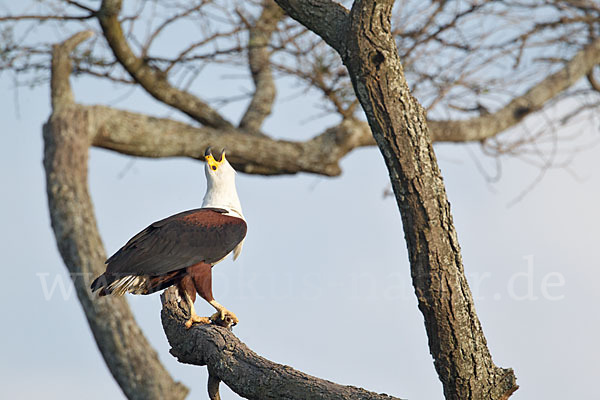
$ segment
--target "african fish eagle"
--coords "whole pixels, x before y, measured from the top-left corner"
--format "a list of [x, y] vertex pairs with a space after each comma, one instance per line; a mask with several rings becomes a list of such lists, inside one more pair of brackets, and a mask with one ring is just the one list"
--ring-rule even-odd
[[[190, 304], [190, 317], [185, 326], [189, 329], [193, 323], [207, 323], [220, 320], [233, 325], [239, 322], [238, 317], [214, 300], [212, 292], [212, 267], [232, 253], [235, 260], [240, 255], [247, 228], [235, 186], [235, 171], [226, 159], [224, 149], [218, 159], [214, 157], [209, 147], [205, 153], [205, 172], [207, 180], [207, 189], [201, 208], [182, 212], [153, 223], [128, 241], [125, 245], [106, 261], [106, 272], [94, 280], [91, 286], [93, 292], [100, 290], [98, 295], [150, 294], [173, 285], [177, 285], [180, 295]], [[218, 311], [209, 318], [197, 316], [193, 303], [197, 293]]]

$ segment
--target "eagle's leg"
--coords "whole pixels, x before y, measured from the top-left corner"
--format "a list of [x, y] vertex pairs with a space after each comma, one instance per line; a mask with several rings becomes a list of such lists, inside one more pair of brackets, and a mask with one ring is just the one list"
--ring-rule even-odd
[[213, 299], [209, 303], [218, 311], [210, 317], [210, 320], [216, 323], [220, 320], [225, 322], [229, 325], [233, 326], [237, 324], [239, 320], [235, 314], [224, 307]]
[[210, 264], [202, 262], [187, 268], [188, 275], [192, 278], [196, 292], [217, 310], [217, 313], [213, 314], [209, 319], [214, 323], [223, 326], [229, 327], [237, 324], [239, 320], [237, 316], [215, 301], [212, 292], [212, 265]]
[[190, 314], [190, 318], [186, 321], [185, 326], [188, 330], [195, 323], [201, 323], [206, 324], [210, 323], [210, 319], [206, 317], [201, 317], [197, 315], [194, 305], [194, 303], [196, 292], [192, 278], [190, 275], [186, 275], [177, 283], [177, 288], [181, 297], [185, 299], [189, 306]]
[[194, 304], [190, 297], [186, 291], [185, 296], [186, 300], [188, 303], [190, 307], [190, 318], [186, 321], [185, 325], [186, 329], [190, 329], [193, 324], [196, 323], [208, 324], [212, 321], [207, 317], [202, 317], [198, 315], [197, 314], [195, 309]]

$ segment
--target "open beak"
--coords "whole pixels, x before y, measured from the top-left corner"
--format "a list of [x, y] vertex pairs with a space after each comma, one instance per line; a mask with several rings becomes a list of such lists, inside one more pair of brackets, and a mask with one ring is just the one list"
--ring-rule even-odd
[[211, 147], [208, 147], [205, 152], [204, 156], [206, 161], [211, 169], [215, 170], [224, 162], [225, 158], [225, 149], [222, 149], [222, 150], [217, 158], [213, 155]]

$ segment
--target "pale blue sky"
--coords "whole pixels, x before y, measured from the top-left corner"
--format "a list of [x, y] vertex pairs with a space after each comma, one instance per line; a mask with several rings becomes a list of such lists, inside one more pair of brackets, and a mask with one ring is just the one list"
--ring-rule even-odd
[[[393, 197], [382, 198], [389, 182], [382, 158], [375, 148], [357, 150], [343, 160], [344, 175], [335, 179], [307, 175], [267, 178], [239, 174], [238, 189], [250, 227], [243, 253], [237, 262], [226, 261], [214, 268], [214, 297], [241, 318], [234, 332], [254, 351], [272, 360], [342, 384], [350, 384], [411, 399], [440, 399], [443, 395], [428, 350], [424, 326], [412, 290], [401, 221]], [[486, 183], [463, 145], [436, 146], [450, 199], [468, 276], [491, 351], [498, 366], [514, 367], [520, 387], [513, 399], [591, 398], [599, 395], [595, 382], [600, 373], [596, 358], [600, 354], [599, 277], [596, 242], [600, 233], [598, 147], [579, 154], [572, 168], [582, 179], [577, 180], [563, 170], [553, 170], [520, 202], [510, 208], [506, 205], [527, 187], [538, 171], [515, 160], [505, 160], [501, 182], [491, 186]], [[0, 347], [0, 398], [98, 399], [123, 397], [98, 352], [57, 250], [49, 223], [42, 163], [41, 126], [50, 113], [48, 88], [20, 89], [17, 103], [9, 74], [0, 75], [1, 163], [2, 200], [0, 204], [2, 269], [5, 273], [0, 299], [4, 305]], [[157, 160], [133, 159], [93, 148], [90, 159], [90, 185], [102, 237], [109, 255], [151, 221], [200, 205], [206, 185], [201, 163], [181, 159]], [[173, 376], [192, 388], [191, 398], [205, 398], [206, 368], [179, 364], [169, 354], [159, 316], [159, 295], [128, 297], [138, 321]], [[266, 130], [278, 137], [307, 138], [335, 122], [331, 119], [307, 120], [317, 112], [306, 96], [277, 104]], [[77, 101], [108, 104], [119, 96], [114, 87], [87, 79], [74, 81]], [[137, 90], [117, 105], [128, 109], [175, 116]], [[198, 313], [211, 314], [211, 307], [198, 301]], [[212, 88], [237, 83], [214, 79]], [[222, 385], [223, 399], [238, 398]], [[224, 110], [230, 116], [239, 115], [239, 105]], [[47, 293], [53, 282], [59, 284], [51, 294]]]

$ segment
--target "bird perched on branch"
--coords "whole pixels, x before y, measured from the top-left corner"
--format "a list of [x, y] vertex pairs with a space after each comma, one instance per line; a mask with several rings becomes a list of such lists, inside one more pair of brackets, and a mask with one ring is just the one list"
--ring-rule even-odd
[[[191, 315], [185, 326], [189, 328], [195, 323], [207, 323], [211, 321], [229, 325], [237, 325], [238, 317], [214, 300], [212, 292], [212, 267], [232, 253], [235, 260], [240, 255], [247, 228], [235, 186], [235, 171], [226, 159], [224, 149], [216, 159], [209, 148], [205, 152], [205, 172], [207, 180], [207, 190], [201, 208], [182, 212], [153, 223], [128, 241], [125, 245], [106, 261], [106, 272], [94, 280], [91, 286], [93, 292], [99, 290], [99, 295], [150, 294], [173, 285], [177, 286], [181, 297], [189, 303]], [[198, 316], [193, 305], [197, 293], [217, 310], [210, 318]]]

